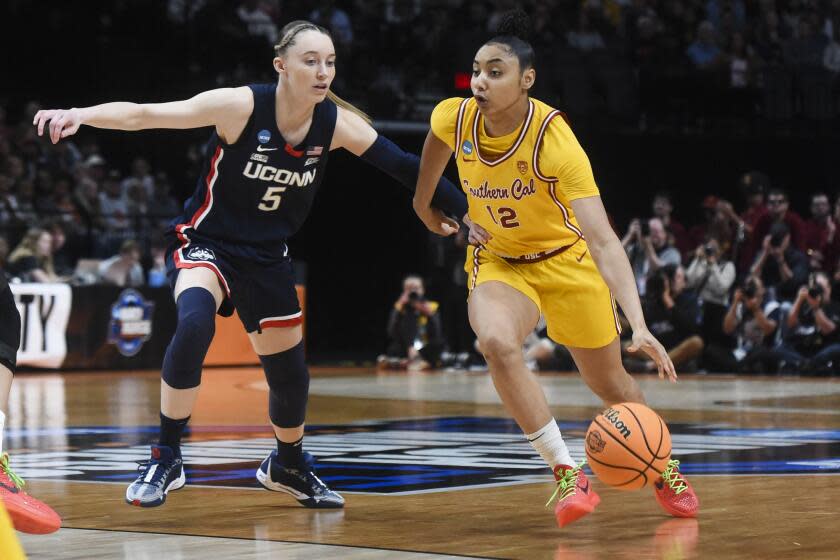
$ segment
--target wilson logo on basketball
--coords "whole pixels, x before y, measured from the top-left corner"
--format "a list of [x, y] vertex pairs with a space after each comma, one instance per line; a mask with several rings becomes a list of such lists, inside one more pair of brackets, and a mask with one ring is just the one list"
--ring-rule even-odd
[[586, 438], [586, 442], [587, 448], [590, 453], [599, 453], [603, 451], [606, 444], [599, 431], [592, 431], [587, 434]]
[[625, 425], [623, 421], [619, 419], [620, 412], [612, 408], [608, 408], [603, 414], [604, 418], [608, 420], [625, 439], [629, 438], [631, 434], [631, 430]]

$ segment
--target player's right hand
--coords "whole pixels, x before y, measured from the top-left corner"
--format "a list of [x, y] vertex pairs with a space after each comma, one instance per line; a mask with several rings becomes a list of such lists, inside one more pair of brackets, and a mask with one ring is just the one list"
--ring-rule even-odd
[[674, 365], [666, 350], [660, 342], [646, 329], [646, 328], [633, 331], [632, 344], [626, 349], [632, 353], [642, 351], [650, 357], [656, 364], [658, 370], [658, 374], [661, 379], [667, 379], [672, 382], [677, 382], [677, 376]]
[[44, 129], [47, 122], [49, 122], [49, 133], [50, 139], [54, 145], [61, 139], [72, 135], [76, 133], [82, 123], [81, 115], [79, 109], [72, 108], [67, 110], [41, 110], [36, 113], [33, 121], [33, 125], [37, 126], [37, 132], [39, 136], [43, 135]]

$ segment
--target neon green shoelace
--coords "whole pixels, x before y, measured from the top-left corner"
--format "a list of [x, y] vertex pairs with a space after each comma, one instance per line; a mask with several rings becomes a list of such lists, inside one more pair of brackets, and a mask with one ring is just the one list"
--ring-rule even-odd
[[662, 474], [663, 481], [678, 495], [687, 490], [687, 486], [678, 469], [680, 462], [677, 460], [670, 460], [667, 467]]
[[562, 501], [568, 497], [575, 494], [578, 474], [586, 462], [585, 460], [575, 467], [576, 468], [566, 470], [562, 477], [557, 481], [555, 490], [554, 492], [545, 505], [545, 507], [549, 507], [554, 500]]
[[25, 485], [25, 481], [17, 475], [11, 469], [9, 465], [9, 458], [8, 454], [4, 453], [0, 457], [0, 469], [6, 473], [11, 481], [15, 484], [17, 488], [21, 488]]

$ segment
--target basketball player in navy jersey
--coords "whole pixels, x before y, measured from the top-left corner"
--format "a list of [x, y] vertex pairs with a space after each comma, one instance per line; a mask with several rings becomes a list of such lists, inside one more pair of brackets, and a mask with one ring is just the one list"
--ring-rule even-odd
[[[365, 115], [330, 92], [337, 57], [328, 31], [303, 20], [284, 26], [273, 63], [279, 77], [277, 83], [205, 91], [186, 101], [156, 104], [111, 103], [80, 109], [38, 111], [33, 122], [41, 135], [48, 121], [52, 143], [75, 133], [82, 124], [99, 128], [129, 130], [157, 128], [181, 129], [214, 126], [208, 146], [206, 163], [194, 195], [186, 202], [184, 212], [171, 226], [167, 264], [178, 312], [178, 324], [162, 365], [160, 440], [125, 494], [128, 504], [147, 507], [162, 505], [168, 492], [186, 484], [179, 443], [196, 401], [203, 361], [214, 334], [214, 314], [231, 315], [235, 307], [264, 368], [269, 387], [269, 414], [278, 445], [260, 465], [256, 477], [267, 489], [289, 493], [305, 506], [315, 508], [342, 508], [345, 500], [315, 476], [312, 456], [303, 451], [302, 443], [309, 382], [302, 341], [301, 312], [294, 285], [294, 275], [285, 240], [299, 229], [310, 210], [316, 190], [323, 179], [330, 150], [344, 148], [386, 172], [413, 191], [420, 159], [403, 151], [372, 129]], [[453, 215], [463, 216], [467, 209], [465, 198], [455, 186], [443, 179], [435, 206]], [[457, 230], [459, 224], [439, 211], [442, 227]]]

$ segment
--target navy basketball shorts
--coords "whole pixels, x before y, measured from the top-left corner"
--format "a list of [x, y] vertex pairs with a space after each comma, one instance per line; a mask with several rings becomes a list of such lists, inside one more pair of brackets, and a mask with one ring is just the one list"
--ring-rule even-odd
[[178, 274], [182, 269], [204, 267], [215, 273], [225, 296], [217, 314], [230, 317], [235, 309], [247, 332], [261, 331], [266, 328], [295, 326], [302, 322], [302, 314], [295, 286], [295, 276], [291, 258], [285, 257], [268, 261], [258, 260], [236, 253], [236, 249], [205, 239], [186, 242], [178, 241], [170, 245], [166, 255], [167, 276], [171, 287], [174, 291]]

